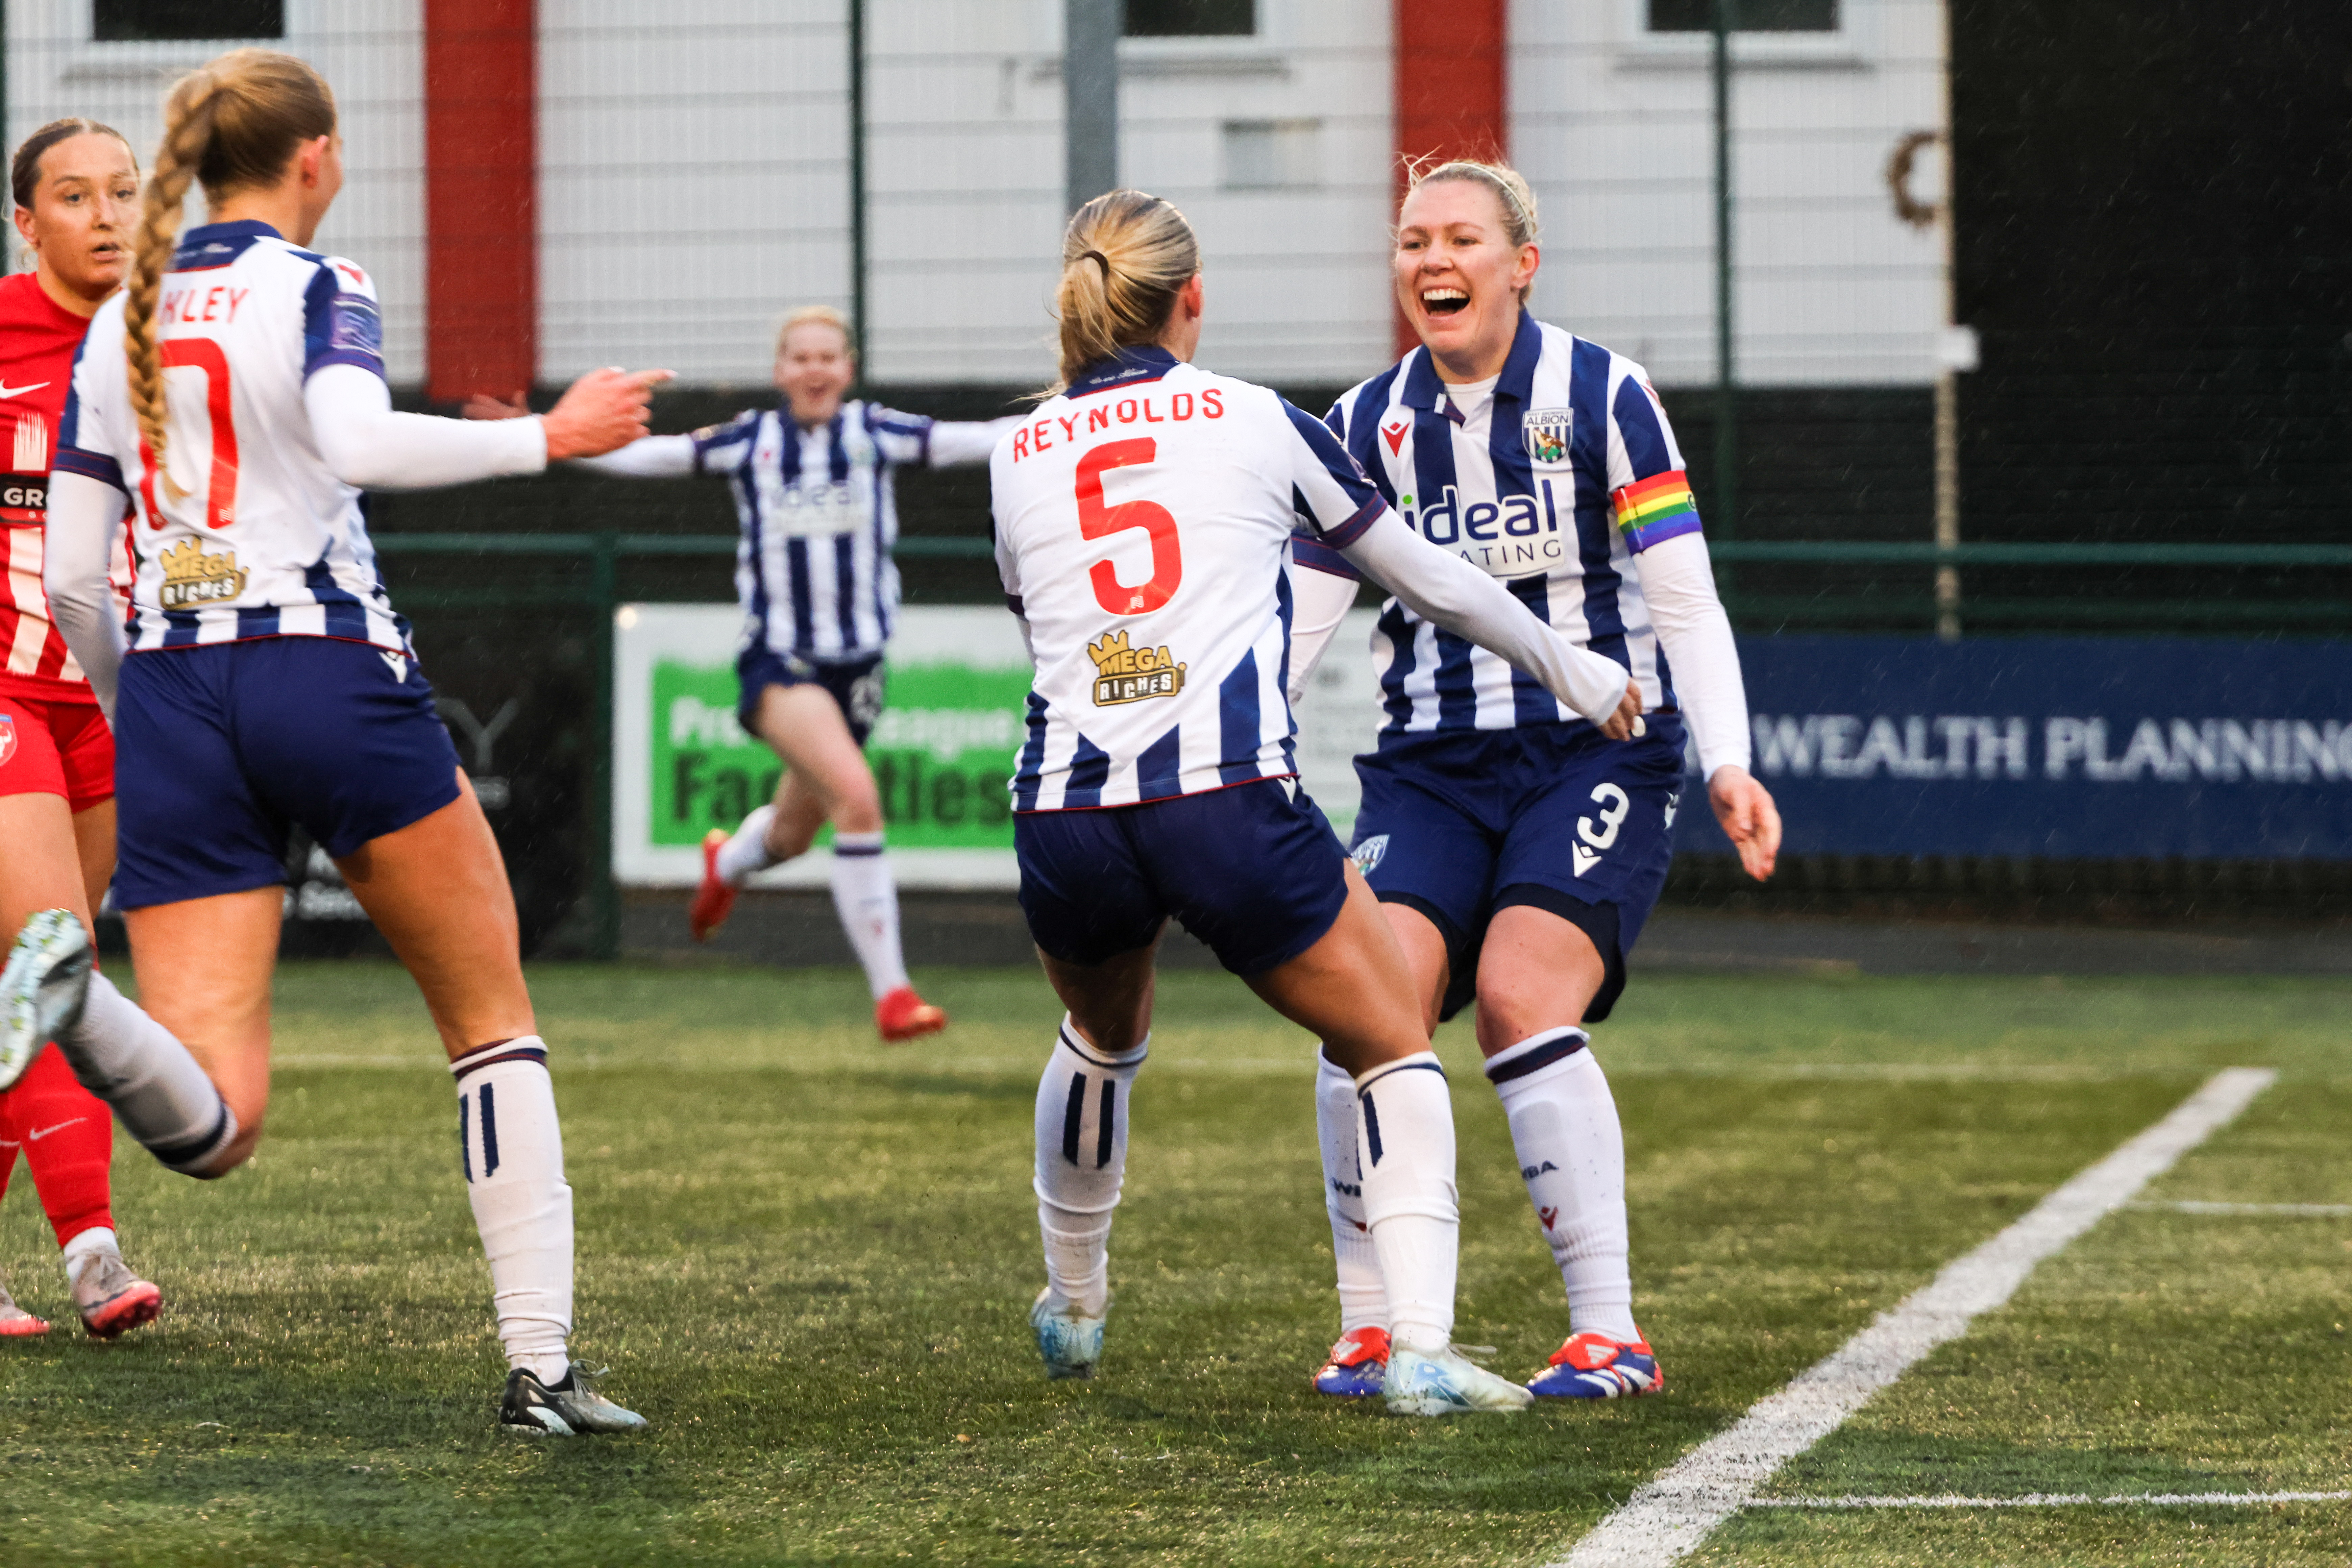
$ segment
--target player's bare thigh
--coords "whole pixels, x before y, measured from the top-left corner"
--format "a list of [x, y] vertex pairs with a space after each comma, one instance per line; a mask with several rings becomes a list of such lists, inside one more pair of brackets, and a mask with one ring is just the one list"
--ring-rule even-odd
[[1423, 1037], [1434, 1037], [1444, 997], [1451, 981], [1450, 960], [1445, 938], [1435, 923], [1415, 908], [1399, 902], [1383, 902], [1381, 907], [1402, 953], [1414, 994], [1420, 999]]
[[1487, 924], [1479, 962], [1476, 998], [1476, 1034], [1483, 1055], [1490, 1057], [1546, 1029], [1578, 1026], [1606, 977], [1604, 962], [1589, 936], [1573, 923], [1549, 911], [1525, 905], [1509, 905], [1497, 911]]
[[130, 910], [124, 915], [142, 1006], [188, 1048], [218, 1089], [238, 1122], [238, 1135], [215, 1163], [211, 1173], [219, 1174], [247, 1158], [260, 1137], [269, 1093], [270, 984], [278, 949], [284, 889], [271, 886]]
[[1375, 895], [1352, 863], [1343, 863], [1348, 897], [1330, 930], [1305, 952], [1265, 973], [1246, 977], [1253, 990], [1283, 1016], [1318, 1037], [1333, 1062], [1354, 1076], [1426, 1049], [1429, 1037], [1404, 952]]
[[414, 823], [371, 840], [336, 863], [349, 887], [418, 984], [450, 1058], [488, 1043], [536, 1034], [535, 1019], [520, 963], [518, 919], [499, 847], [462, 771], [457, 799]]
[[[803, 852], [824, 819], [843, 832], [874, 832], [884, 826], [877, 791], [863, 752], [831, 693], [814, 682], [788, 687], [772, 683], [762, 689], [755, 717], [758, 732], [789, 769], [776, 798], [778, 810], [767, 841], [771, 853], [787, 858]], [[808, 819], [812, 802], [822, 814], [813, 822]]]
[[1155, 961], [1160, 937], [1156, 933], [1150, 943], [1090, 966], [1069, 963], [1039, 950], [1041, 964], [1082, 1039], [1106, 1054], [1119, 1055], [1132, 1049], [1149, 1035], [1156, 985]]
[[73, 814], [71, 819], [75, 848], [81, 873], [81, 883], [87, 903], [84, 917], [86, 921], [100, 908], [113, 873], [116, 858], [116, 805], [111, 797]]

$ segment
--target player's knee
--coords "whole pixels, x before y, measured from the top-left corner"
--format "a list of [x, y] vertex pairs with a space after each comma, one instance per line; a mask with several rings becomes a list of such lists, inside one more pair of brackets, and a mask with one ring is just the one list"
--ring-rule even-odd
[[885, 820], [877, 794], [869, 779], [862, 788], [855, 788], [843, 795], [833, 816], [834, 824], [837, 831], [865, 833], [883, 831]]
[[257, 1110], [249, 1122], [242, 1121], [236, 1133], [223, 1149], [201, 1168], [185, 1170], [185, 1173], [198, 1180], [219, 1180], [247, 1161], [257, 1150], [263, 1130], [263, 1114]]
[[1580, 1026], [1597, 988], [1592, 980], [1581, 975], [1540, 975], [1506, 971], [1498, 973], [1481, 973], [1476, 994], [1476, 1036], [1483, 1053], [1491, 1055], [1546, 1029]]

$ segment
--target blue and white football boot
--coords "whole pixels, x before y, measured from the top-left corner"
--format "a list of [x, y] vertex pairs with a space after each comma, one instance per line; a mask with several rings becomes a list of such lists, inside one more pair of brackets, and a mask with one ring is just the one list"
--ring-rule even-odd
[[1063, 1300], [1056, 1306], [1051, 1286], [1041, 1290], [1031, 1310], [1029, 1320], [1049, 1380], [1091, 1378], [1101, 1357], [1105, 1319], [1080, 1314], [1075, 1304]]
[[1390, 1337], [1385, 1329], [1365, 1326], [1344, 1334], [1331, 1348], [1329, 1358], [1315, 1375], [1312, 1384], [1318, 1393], [1339, 1397], [1368, 1397], [1382, 1394], [1391, 1349]]
[[1399, 1346], [1392, 1346], [1386, 1368], [1384, 1393], [1390, 1413], [1411, 1415], [1444, 1415], [1471, 1413], [1517, 1413], [1533, 1403], [1534, 1394], [1526, 1387], [1477, 1366], [1450, 1344], [1436, 1355], [1427, 1355]]
[[0, 1092], [13, 1087], [48, 1041], [80, 1018], [94, 959], [80, 921], [68, 910], [53, 909], [36, 912], [26, 921], [0, 973]]
[[1549, 1358], [1549, 1367], [1528, 1383], [1528, 1388], [1538, 1397], [1603, 1399], [1663, 1393], [1665, 1384], [1655, 1354], [1643, 1338], [1622, 1341], [1596, 1330], [1573, 1334]]

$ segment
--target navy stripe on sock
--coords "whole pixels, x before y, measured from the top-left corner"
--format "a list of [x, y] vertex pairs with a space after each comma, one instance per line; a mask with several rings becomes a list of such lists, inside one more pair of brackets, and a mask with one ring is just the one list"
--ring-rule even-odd
[[461, 1172], [469, 1185], [473, 1180], [471, 1165], [469, 1136], [469, 1096], [460, 1093], [459, 1139], [461, 1160]]
[[1377, 1114], [1372, 1099], [1369, 1093], [1359, 1091], [1360, 1106], [1371, 1161], [1375, 1167], [1381, 1162], [1383, 1151]]
[[485, 1083], [478, 1090], [480, 1114], [479, 1118], [484, 1156], [483, 1176], [486, 1181], [496, 1173], [499, 1159], [494, 1105], [494, 1084]]
[[1564, 1059], [1586, 1047], [1589, 1038], [1580, 1031], [1565, 1033], [1507, 1063], [1487, 1063], [1484, 1070], [1491, 1082], [1497, 1085], [1521, 1078]]
[[1102, 1081], [1097, 1144], [1096, 1169], [1107, 1167], [1112, 1154], [1114, 1143], [1117, 1083], [1115, 1079], [1107, 1078]]
[[1430, 1070], [1437, 1073], [1442, 1079], [1445, 1078], [1442, 1066], [1434, 1060], [1408, 1062], [1398, 1064], [1378, 1070], [1378, 1075], [1359, 1083], [1360, 1094], [1369, 1090], [1371, 1087], [1395, 1072], [1406, 1070]]
[[505, 1062], [530, 1061], [545, 1066], [548, 1055], [543, 1045], [527, 1046], [513, 1046], [509, 1040], [490, 1042], [452, 1061], [451, 1069], [454, 1079], [461, 1084], [467, 1076], [483, 1068]]
[[1137, 1066], [1144, 1058], [1139, 1055], [1131, 1059], [1122, 1060], [1107, 1056], [1077, 1037], [1073, 1029], [1066, 1025], [1058, 1031], [1061, 1044], [1083, 1060], [1104, 1068], [1114, 1068]]
[[226, 1140], [231, 1114], [223, 1099], [218, 1104], [215, 1117], [205, 1133], [189, 1139], [148, 1142], [143, 1145], [161, 1163], [181, 1173], [194, 1173], [186, 1167], [201, 1163], [214, 1153]]
[[836, 840], [833, 847], [833, 853], [837, 857], [874, 857], [883, 854], [884, 847], [880, 842], [870, 846], [846, 846]]
[[1066, 1102], [1063, 1136], [1063, 1153], [1066, 1160], [1073, 1165], [1078, 1164], [1080, 1137], [1084, 1108], [1086, 1076], [1083, 1072], [1073, 1073]]

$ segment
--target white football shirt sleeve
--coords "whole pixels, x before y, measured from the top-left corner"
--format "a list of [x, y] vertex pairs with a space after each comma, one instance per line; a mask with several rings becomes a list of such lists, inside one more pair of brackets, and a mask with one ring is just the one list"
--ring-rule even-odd
[[393, 411], [388, 387], [379, 374], [347, 361], [334, 361], [310, 374], [302, 394], [321, 459], [339, 480], [358, 489], [393, 490], [430, 489], [507, 475], [536, 474], [547, 467], [544, 426], [539, 416], [489, 421], [469, 421]]
[[1026, 416], [1013, 415], [989, 421], [972, 422], [936, 421], [929, 426], [928, 461], [932, 468], [987, 462], [999, 441], [1026, 421]]
[[1704, 537], [1693, 532], [1664, 541], [1633, 557], [1643, 597], [1672, 673], [1675, 694], [1698, 752], [1702, 777], [1709, 778], [1724, 765], [1750, 766], [1752, 742], [1742, 675], [1732, 629], [1717, 595]]
[[687, 477], [697, 473], [698, 450], [694, 435], [660, 435], [643, 437], [612, 452], [594, 457], [569, 459], [573, 466], [609, 476], [641, 478]]
[[122, 618], [109, 577], [111, 555], [121, 534], [125, 496], [118, 485], [62, 468], [52, 472], [45, 525], [43, 582], [52, 618], [83, 671], [110, 723], [126, 639]]
[[[1324, 655], [1356, 599], [1359, 579], [1351, 567], [1339, 574], [1308, 558], [1308, 551], [1318, 548], [1314, 542], [1295, 535], [1286, 566], [1293, 600], [1287, 698], [1295, 705], [1299, 702]], [[1345, 560], [1330, 552], [1344, 569]]]
[[1383, 504], [1344, 548], [1349, 561], [1421, 617], [1478, 645], [1537, 679], [1556, 698], [1595, 724], [1606, 723], [1624, 699], [1630, 677], [1624, 665], [1576, 646], [1533, 614], [1498, 581], [1458, 555], [1428, 542]]

